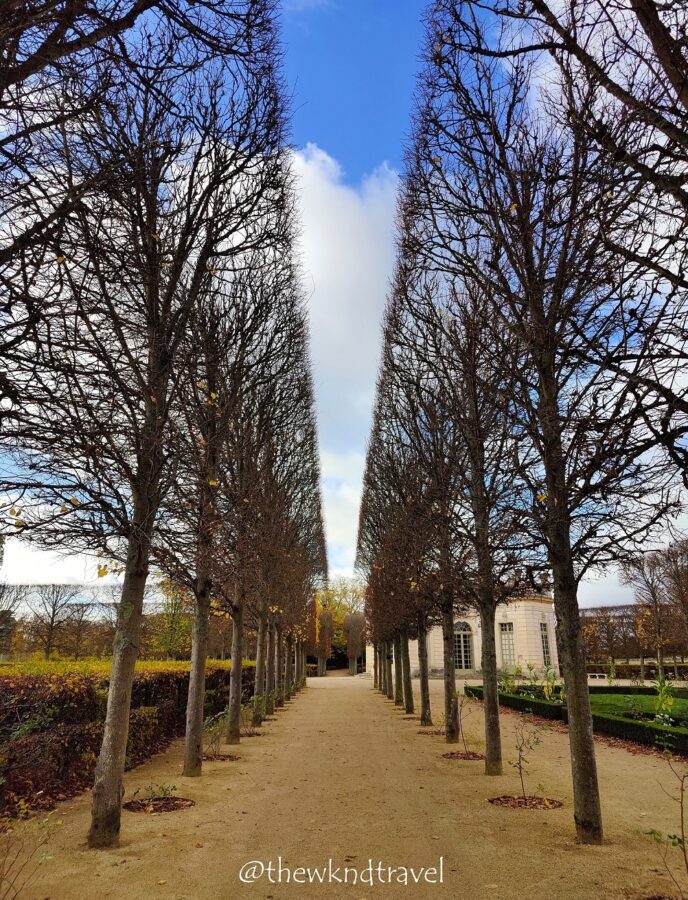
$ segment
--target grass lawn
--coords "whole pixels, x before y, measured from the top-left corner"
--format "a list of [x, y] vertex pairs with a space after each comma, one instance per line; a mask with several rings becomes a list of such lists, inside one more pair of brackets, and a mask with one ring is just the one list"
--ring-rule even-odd
[[[632, 714], [641, 713], [651, 717], [655, 715], [655, 707], [656, 697], [651, 695], [633, 695], [594, 693], [589, 696], [593, 713], [607, 714], [618, 716], [628, 716]], [[671, 718], [683, 725], [688, 721], [688, 700], [674, 698], [671, 709], [666, 712]]]

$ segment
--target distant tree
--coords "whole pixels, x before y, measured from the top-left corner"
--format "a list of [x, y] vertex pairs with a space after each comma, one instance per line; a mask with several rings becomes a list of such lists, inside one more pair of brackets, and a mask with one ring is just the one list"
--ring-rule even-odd
[[660, 676], [664, 676], [664, 649], [667, 642], [668, 620], [668, 604], [663, 576], [663, 560], [661, 551], [654, 551], [649, 553], [636, 556], [625, 561], [622, 567], [622, 581], [634, 589], [636, 602], [646, 613], [649, 627], [646, 631], [649, 645], [655, 652]]
[[326, 674], [326, 669], [327, 661], [330, 657], [332, 652], [332, 643], [334, 635], [334, 617], [332, 611], [328, 607], [320, 608], [318, 618], [318, 637], [317, 646], [318, 668], [318, 675], [323, 676]]
[[349, 675], [357, 675], [357, 663], [363, 649], [362, 642], [365, 626], [365, 618], [361, 612], [353, 612], [346, 615], [344, 619], [343, 628], [346, 639], [346, 650], [349, 663]]
[[194, 605], [193, 598], [188, 590], [177, 585], [166, 578], [159, 583], [160, 598], [152, 611], [147, 613], [151, 651], [157, 655], [163, 655], [168, 659], [187, 658], [190, 653], [192, 621]]
[[81, 596], [71, 604], [69, 619], [65, 622], [64, 635], [61, 642], [61, 650], [76, 660], [85, 655], [93, 655], [92, 637], [95, 625], [94, 618], [94, 604], [88, 600], [84, 601]]
[[[11, 651], [12, 640], [17, 619], [28, 598], [28, 589], [26, 585], [17, 585], [0, 582], [0, 653], [7, 654]], [[0, 550], [0, 565], [1, 563], [1, 548]]]
[[36, 585], [30, 589], [27, 604], [32, 614], [30, 626], [32, 636], [35, 643], [42, 651], [48, 660], [58, 646], [72, 617], [74, 609], [73, 605], [79, 596], [79, 589], [73, 586], [57, 584]]

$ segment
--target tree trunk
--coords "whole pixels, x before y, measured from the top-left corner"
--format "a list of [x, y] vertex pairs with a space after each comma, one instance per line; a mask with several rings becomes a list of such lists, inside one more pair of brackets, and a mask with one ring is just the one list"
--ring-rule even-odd
[[566, 573], [564, 566], [559, 564], [553, 568], [554, 599], [563, 656], [563, 671], [566, 690], [574, 799], [574, 817], [578, 839], [585, 844], [598, 844], [602, 842], [602, 824], [587, 675], [586, 668], [586, 654], [577, 601], [575, 579], [572, 568]]
[[408, 635], [405, 630], [401, 635], [402, 678], [403, 680], [403, 691], [405, 711], [408, 714], [413, 714], [415, 710], [412, 687], [409, 652], [409, 644]]
[[183, 768], [183, 777], [198, 777], [202, 774], [204, 709], [205, 691], [205, 672], [207, 653], [211, 584], [209, 579], [203, 579], [196, 594], [192, 636], [191, 661], [186, 716], [185, 746]]
[[566, 467], [562, 442], [562, 429], [558, 401], [558, 383], [553, 352], [544, 350], [539, 361], [539, 402], [538, 413], [546, 487], [546, 518], [544, 524], [548, 542], [549, 561], [552, 569], [554, 602], [563, 660], [563, 669], [566, 688], [574, 802], [574, 818], [578, 840], [586, 844], [601, 844], [603, 833], [586, 664], [586, 651], [577, 599], [577, 585], [571, 546], [571, 531]]
[[276, 636], [276, 707], [283, 707], [285, 703], [284, 690], [284, 666], [283, 641], [281, 629], [277, 627]]
[[134, 670], [138, 652], [144, 595], [148, 572], [150, 533], [139, 536], [136, 526], [128, 547], [126, 569], [120, 602], [113, 651], [104, 733], [95, 773], [88, 846], [92, 848], [115, 847], [119, 842], [124, 771]]
[[274, 710], [275, 669], [275, 628], [268, 620], [267, 633], [267, 662], [266, 685], [266, 715], [274, 715]]
[[242, 696], [242, 664], [243, 620], [244, 606], [242, 597], [231, 612], [233, 625], [231, 656], [230, 689], [228, 707], [227, 744], [239, 744], [241, 732]]
[[418, 646], [420, 689], [421, 708], [420, 717], [421, 725], [426, 726], [432, 725], [429, 684], [429, 673], [427, 643], [427, 623], [425, 613], [419, 612], [417, 617], [418, 621]]
[[373, 646], [373, 688], [377, 689], [379, 685], [378, 676], [379, 671], [378, 662], [378, 646], [376, 642]]
[[294, 651], [295, 665], [295, 676], [294, 674], [295, 690], [298, 692], [301, 688], [301, 668], [302, 664], [301, 657], [301, 644], [300, 640], [297, 640]]
[[640, 677], [641, 681], [645, 681], [645, 659], [643, 654], [641, 651], [640, 656]]
[[286, 654], [285, 677], [285, 682], [284, 695], [286, 700], [290, 700], [292, 696], [293, 674], [293, 638], [291, 632], [288, 632], [286, 639]]
[[447, 743], [458, 743], [459, 737], [455, 705], [456, 684], [455, 679], [454, 628], [453, 603], [445, 601], [442, 611], [443, 657], [443, 670], [445, 717], [445, 734]]
[[501, 775], [503, 771], [502, 761], [497, 672], [497, 662], [495, 628], [495, 617], [496, 607], [492, 602], [480, 610], [482, 638], [481, 663], [483, 675], [483, 696], [486, 750], [485, 775]]
[[394, 702], [396, 706], [403, 706], [403, 701], [402, 665], [401, 640], [401, 634], [397, 632], [394, 638]]
[[259, 613], [259, 618], [256, 651], [255, 683], [254, 688], [252, 719], [252, 723], [255, 727], [260, 725], [265, 714], [265, 696], [264, 692], [265, 670], [266, 641], [267, 635], [267, 623], [265, 611], [264, 610]]
[[387, 640], [385, 643], [385, 659], [386, 695], [388, 699], [393, 700], [394, 698], [394, 684], [392, 674], [393, 652], [393, 646], [392, 641]]

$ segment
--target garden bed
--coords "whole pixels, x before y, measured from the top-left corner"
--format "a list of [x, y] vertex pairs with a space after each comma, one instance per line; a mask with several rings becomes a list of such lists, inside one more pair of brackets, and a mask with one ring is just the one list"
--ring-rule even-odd
[[476, 753], [469, 751], [464, 751], [462, 752], [456, 751], [442, 754], [442, 758], [446, 759], [455, 760], [478, 761], [485, 760], [484, 754]]
[[189, 808], [195, 806], [195, 801], [186, 798], [174, 796], [166, 796], [164, 797], [134, 799], [123, 804], [123, 809], [130, 812], [139, 813], [156, 814], [176, 811]]
[[497, 797], [491, 798], [487, 801], [496, 806], [515, 809], [544, 810], [560, 809], [563, 804], [559, 801], [554, 799], [535, 796], [529, 796], [525, 797], [521, 796], [504, 795]]
[[[591, 704], [594, 733], [643, 744], [682, 755], [688, 755], [688, 727], [666, 724], [652, 720], [636, 718], [621, 714], [631, 709], [630, 702], [636, 702], [649, 708], [651, 699], [636, 695], [633, 701], [623, 702], [615, 691], [611, 700], [603, 700], [603, 695], [591, 695]], [[560, 702], [550, 701], [526, 695], [499, 692], [500, 704], [522, 712], [529, 712], [547, 719], [568, 723], [567, 707]], [[483, 686], [466, 686], [466, 695], [483, 700]], [[673, 704], [680, 704], [681, 715], [688, 714], [688, 703], [677, 698]]]

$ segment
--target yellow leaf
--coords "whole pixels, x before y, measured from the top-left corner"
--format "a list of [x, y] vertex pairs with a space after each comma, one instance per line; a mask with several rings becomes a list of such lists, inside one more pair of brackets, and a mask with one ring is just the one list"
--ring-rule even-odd
[[60, 508], [60, 510], [62, 513], [66, 513], [68, 511], [68, 507], [64, 504], [62, 504]]
[[543, 502], [547, 499], [547, 495], [545, 494], [538, 494], [536, 498], [538, 502]]
[[509, 210], [512, 215], [516, 214], [518, 210], [518, 207], [516, 203], [512, 203]]
[[11, 516], [15, 516], [18, 515], [18, 511], [14, 508], [11, 508], [9, 512], [10, 517]]
[[20, 528], [25, 527], [26, 523], [23, 520], [17, 519], [13, 523], [16, 528]]
[[65, 261], [65, 257], [63, 256], [58, 256], [55, 260], [55, 261], [58, 265], [64, 263]]
[[79, 502], [77, 498], [76, 497], [73, 497], [70, 499], [70, 503], [74, 506], [76, 507], [79, 506]]
[[216, 480], [211, 480], [208, 482], [209, 486], [214, 487], [218, 486], [219, 482]]

